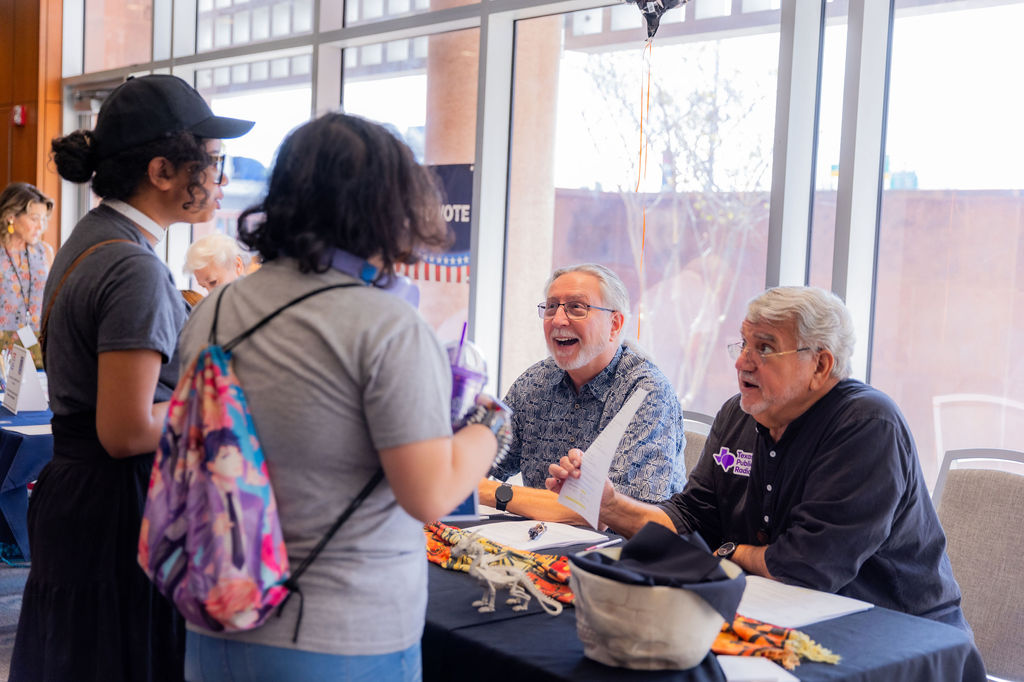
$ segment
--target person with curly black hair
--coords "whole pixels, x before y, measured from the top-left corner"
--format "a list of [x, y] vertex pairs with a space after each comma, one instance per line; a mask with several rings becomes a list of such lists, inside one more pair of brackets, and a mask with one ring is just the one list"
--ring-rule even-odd
[[382, 468], [385, 478], [334, 535], [301, 578], [302, 594], [256, 629], [244, 632], [216, 632], [188, 624], [185, 678], [198, 682], [244, 679], [251, 681], [362, 680], [415, 682], [421, 678], [420, 647], [427, 598], [423, 524], [445, 515], [470, 494], [509, 437], [499, 410], [478, 408], [479, 420], [454, 432], [451, 421], [452, 370], [444, 348], [414, 306], [414, 290], [395, 273], [395, 264], [414, 262], [423, 249], [448, 244], [439, 191], [431, 172], [417, 163], [408, 147], [379, 124], [335, 112], [293, 130], [280, 147], [265, 199], [239, 217], [239, 239], [262, 257], [260, 270], [216, 289], [196, 307], [182, 333], [179, 348], [182, 358], [193, 358], [208, 342], [214, 321], [219, 342], [237, 336], [286, 303], [327, 286], [342, 286], [294, 304], [232, 351], [233, 368], [244, 390], [266, 461], [291, 566], [298, 566], [373, 474]]
[[172, 223], [210, 221], [223, 194], [223, 162], [219, 139], [242, 136], [253, 122], [215, 116], [199, 94], [181, 79], [164, 74], [126, 80], [105, 99], [93, 131], [77, 131], [52, 142], [53, 159], [62, 178], [77, 183], [91, 182], [92, 191], [104, 200], [82, 218], [57, 254], [43, 296], [42, 341], [50, 391], [55, 456], [41, 473], [29, 504], [28, 523], [31, 559], [11, 665], [11, 680], [92, 680], [138, 682], [183, 679], [184, 629], [175, 608], [154, 589], [136, 560], [141, 519], [153, 458], [179, 371], [175, 347], [187, 310], [170, 271], [153, 250]]

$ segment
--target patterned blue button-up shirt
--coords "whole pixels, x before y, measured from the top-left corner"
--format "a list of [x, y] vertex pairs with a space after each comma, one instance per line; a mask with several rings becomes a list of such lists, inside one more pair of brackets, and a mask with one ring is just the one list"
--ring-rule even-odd
[[509, 455], [491, 474], [502, 481], [522, 470], [524, 485], [543, 489], [549, 464], [556, 462], [572, 448], [587, 449], [637, 388], [645, 389], [648, 394], [631, 422], [618, 446], [610, 467], [609, 477], [618, 491], [642, 501], [658, 502], [683, 489], [685, 481], [683, 417], [679, 401], [667, 377], [649, 360], [624, 345], [620, 347], [609, 365], [576, 393], [572, 380], [550, 357], [532, 366], [516, 379], [504, 399], [513, 410], [513, 439]]

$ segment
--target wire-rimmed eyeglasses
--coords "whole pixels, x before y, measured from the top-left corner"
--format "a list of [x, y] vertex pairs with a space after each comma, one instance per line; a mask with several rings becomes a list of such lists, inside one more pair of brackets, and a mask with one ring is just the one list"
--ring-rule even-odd
[[614, 309], [589, 304], [577, 301], [572, 301], [561, 303], [552, 301], [550, 302], [543, 302], [537, 305], [538, 316], [542, 319], [554, 318], [557, 313], [559, 307], [564, 308], [566, 317], [571, 320], [582, 320], [588, 317], [590, 309], [595, 309], [615, 313]]
[[[770, 358], [813, 350], [811, 347], [804, 347], [796, 349], [783, 351], [777, 351], [773, 349], [768, 344], [762, 343], [759, 350], [753, 350], [748, 354], [757, 364], [762, 364]], [[735, 343], [727, 344], [726, 348], [730, 358], [737, 361], [749, 348], [744, 340]]]
[[228, 156], [222, 151], [210, 155], [211, 161], [211, 166], [214, 170], [214, 174], [216, 179], [216, 184], [219, 185], [223, 183], [226, 164]]

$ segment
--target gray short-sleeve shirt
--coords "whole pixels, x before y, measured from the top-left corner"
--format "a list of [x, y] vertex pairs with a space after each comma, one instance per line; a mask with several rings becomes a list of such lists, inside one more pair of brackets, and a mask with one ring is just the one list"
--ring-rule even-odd
[[[450, 435], [450, 370], [446, 355], [429, 326], [409, 304], [381, 290], [361, 285], [319, 294], [286, 311], [234, 348], [233, 365], [247, 399], [268, 465], [291, 565], [300, 562], [380, 465], [378, 450]], [[299, 581], [306, 599], [298, 644], [291, 643], [297, 608], [293, 598], [280, 618], [274, 617], [257, 630], [229, 636], [244, 641], [342, 655], [390, 653], [408, 648], [421, 638], [426, 604], [426, 561], [422, 525], [399, 507], [386, 480], [366, 499]], [[189, 362], [206, 345], [217, 296], [225, 296], [219, 313], [217, 342], [224, 343], [284, 303], [322, 286], [356, 280], [337, 271], [301, 274], [293, 260], [279, 259], [213, 293], [196, 307], [181, 337], [182, 362]]]
[[161, 354], [163, 362], [153, 402], [168, 400], [177, 382], [178, 366], [175, 350], [178, 334], [186, 318], [186, 308], [169, 269], [156, 255], [152, 247], [130, 220], [108, 206], [99, 205], [79, 221], [67, 242], [57, 252], [44, 292], [44, 310], [72, 262], [90, 246], [104, 240], [121, 239], [128, 241], [104, 245], [83, 259], [68, 276], [55, 300], [47, 322], [47, 344], [46, 365], [52, 411], [59, 416], [94, 411], [97, 391], [97, 360], [100, 353], [119, 350], [153, 350]]

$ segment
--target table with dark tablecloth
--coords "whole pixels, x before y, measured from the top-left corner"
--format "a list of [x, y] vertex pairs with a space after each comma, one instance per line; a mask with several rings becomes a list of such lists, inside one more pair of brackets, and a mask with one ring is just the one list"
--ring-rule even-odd
[[[567, 606], [559, 616], [549, 616], [532, 600], [526, 612], [514, 613], [499, 592], [496, 612], [481, 614], [470, 603], [482, 595], [482, 587], [467, 574], [429, 565], [429, 595], [425, 629], [422, 642], [424, 681], [440, 681], [485, 679], [489, 682], [527, 680], [534, 682], [561, 680], [639, 680], [643, 682], [702, 682], [725, 679], [712, 653], [698, 667], [685, 671], [639, 671], [609, 667], [584, 657], [582, 644], [577, 635], [574, 609]], [[869, 610], [799, 628], [820, 644], [843, 657], [838, 666], [805, 661], [792, 672], [802, 680], [887, 681], [950, 681], [985, 682], [984, 670], [979, 653], [962, 630], [943, 624], [874, 606]], [[582, 550], [582, 546], [563, 549], [567, 553]]]
[[49, 424], [52, 416], [50, 411], [19, 412], [17, 416], [0, 406], [0, 515], [3, 521], [0, 525], [0, 541], [15, 543], [27, 560], [30, 556], [26, 522], [27, 518], [28, 498], [27, 484], [35, 480], [46, 463], [52, 458], [53, 448], [52, 434], [26, 435], [12, 431], [7, 428]]

